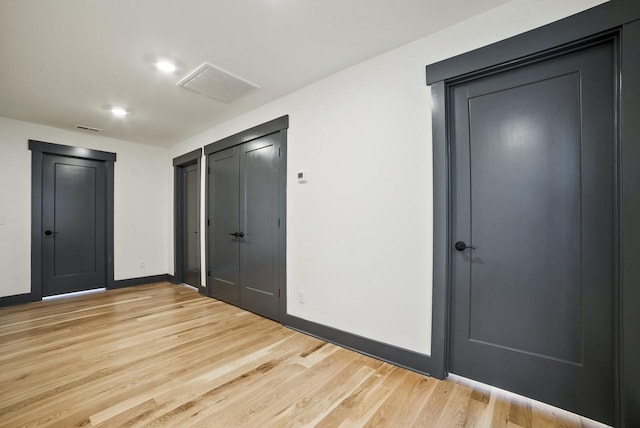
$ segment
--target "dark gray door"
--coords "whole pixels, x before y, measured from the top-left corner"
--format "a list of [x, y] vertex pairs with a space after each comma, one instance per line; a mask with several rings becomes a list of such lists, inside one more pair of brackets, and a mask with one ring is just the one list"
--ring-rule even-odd
[[279, 319], [280, 284], [279, 217], [278, 211], [283, 195], [280, 195], [280, 153], [282, 138], [280, 133], [276, 133], [208, 155], [209, 175], [208, 211], [210, 215], [209, 238], [210, 296], [234, 304], [268, 318]]
[[200, 287], [201, 283], [200, 258], [200, 240], [199, 236], [200, 222], [200, 180], [199, 169], [197, 164], [181, 167], [182, 178], [181, 182], [183, 187], [181, 194], [183, 197], [182, 205], [183, 215], [182, 230], [184, 242], [182, 246], [182, 262], [183, 282], [196, 287]]
[[278, 242], [278, 209], [279, 145], [278, 134], [272, 134], [240, 146], [240, 222], [241, 230], [244, 234], [240, 248], [241, 272], [241, 303], [244, 308], [269, 318], [277, 319], [279, 314], [278, 277], [279, 273]]
[[50, 155], [44, 155], [43, 162], [42, 192], [43, 276], [43, 295], [46, 296], [104, 287], [106, 286], [106, 171], [104, 162]]
[[613, 45], [608, 43], [455, 86], [451, 89], [453, 184], [452, 241], [460, 241], [452, 252], [450, 372], [484, 382], [571, 410], [601, 421], [612, 423], [614, 406], [613, 337], [613, 283], [615, 156]]
[[208, 200], [210, 217], [209, 236], [210, 249], [209, 253], [210, 279], [210, 296], [235, 305], [240, 305], [240, 264], [239, 247], [240, 243], [239, 196], [239, 151], [236, 146], [207, 156], [210, 170], [208, 187], [209, 191]]

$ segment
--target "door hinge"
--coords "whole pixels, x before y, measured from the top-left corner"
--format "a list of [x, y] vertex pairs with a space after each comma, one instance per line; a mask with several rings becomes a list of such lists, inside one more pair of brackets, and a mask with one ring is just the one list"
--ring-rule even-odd
[[207, 173], [210, 174], [211, 172], [211, 167], [207, 167]]
[[278, 289], [278, 297], [282, 296], [281, 295], [281, 291], [282, 290]]
[[279, 148], [278, 151], [278, 156], [281, 157], [281, 148]]
[[207, 277], [210, 277], [211, 275], [211, 273], [209, 269], [207, 272]]
[[278, 227], [282, 226], [281, 225], [281, 222], [279, 217], [278, 219]]
[[210, 219], [207, 219], [207, 226], [210, 226]]

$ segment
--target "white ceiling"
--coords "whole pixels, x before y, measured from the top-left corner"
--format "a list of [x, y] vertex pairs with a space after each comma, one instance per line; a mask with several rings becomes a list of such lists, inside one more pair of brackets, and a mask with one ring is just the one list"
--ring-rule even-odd
[[[161, 146], [169, 146], [225, 120], [263, 104], [349, 66], [507, 2], [503, 0], [29, 0], [0, 0], [0, 116], [75, 130], [76, 124], [99, 128], [105, 136]], [[261, 86], [233, 103], [226, 104], [175, 86], [179, 80], [204, 62], [209, 62]], [[175, 60], [179, 69], [172, 75], [162, 74], [153, 67], [155, 60], [166, 57]], [[106, 109], [112, 105], [122, 105], [132, 113], [124, 119], [114, 119]]]

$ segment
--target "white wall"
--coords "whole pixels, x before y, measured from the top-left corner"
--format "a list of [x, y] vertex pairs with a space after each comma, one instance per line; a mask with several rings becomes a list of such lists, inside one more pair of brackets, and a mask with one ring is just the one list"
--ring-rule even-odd
[[[4, 118], [0, 118], [0, 215], [4, 215], [4, 224], [0, 226], [0, 297], [30, 292], [31, 186], [31, 153], [28, 149], [28, 140], [32, 139], [59, 144], [83, 147], [118, 153], [114, 168], [114, 275], [116, 280], [168, 273], [167, 254], [166, 249], [169, 244], [168, 215], [173, 202], [165, 172], [170, 163], [166, 149], [58, 129]], [[142, 270], [139, 263], [144, 259], [146, 267]]]
[[[430, 91], [425, 84], [425, 65], [507, 38], [599, 4], [603, 0], [516, 0], [469, 20], [354, 66], [178, 144], [170, 149], [170, 158], [282, 115], [290, 114], [287, 211], [287, 288], [289, 313], [309, 320], [428, 355], [431, 347], [432, 183]], [[299, 169], [310, 171], [310, 183], [296, 184], [295, 174]], [[297, 302], [298, 290], [305, 290], [306, 305]], [[171, 246], [167, 255], [174, 254]]]

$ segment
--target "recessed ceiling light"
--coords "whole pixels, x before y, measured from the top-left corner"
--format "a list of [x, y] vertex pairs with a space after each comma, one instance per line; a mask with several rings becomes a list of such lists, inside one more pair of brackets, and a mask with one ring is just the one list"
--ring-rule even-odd
[[123, 117], [127, 115], [128, 114], [127, 110], [121, 107], [112, 107], [110, 110], [113, 115], [117, 117]]
[[157, 62], [156, 61], [155, 65], [157, 69], [163, 72], [168, 73], [173, 73], [176, 69], [176, 65], [173, 63], [167, 60], [161, 60]]

